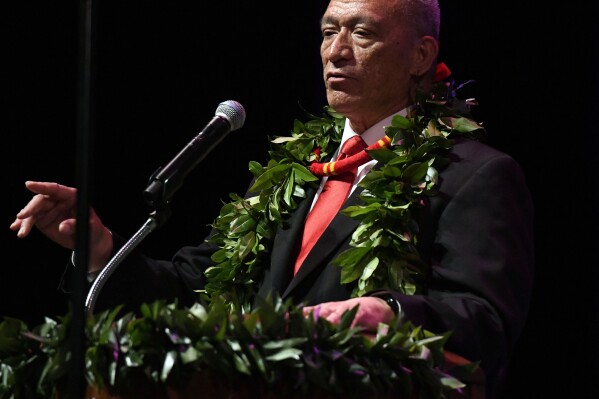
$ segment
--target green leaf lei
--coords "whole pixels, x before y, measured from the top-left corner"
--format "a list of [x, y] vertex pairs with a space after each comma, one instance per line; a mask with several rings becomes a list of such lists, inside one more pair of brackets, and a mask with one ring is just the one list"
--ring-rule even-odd
[[[85, 397], [154, 398], [212, 397], [217, 398], [367, 398], [390, 397], [444, 399], [448, 392], [466, 387], [465, 381], [478, 367], [478, 363], [445, 364], [443, 347], [450, 334], [435, 335], [409, 323], [380, 324], [374, 338], [363, 335], [359, 327], [352, 326], [357, 308], [345, 312], [339, 324], [330, 323], [326, 319], [305, 317], [301, 308], [279, 298], [258, 299], [258, 305], [247, 314], [230, 313], [226, 304], [217, 297], [206, 307], [198, 303], [189, 308], [161, 300], [141, 305], [139, 317], [131, 313], [122, 314], [119, 307], [86, 317], [85, 333], [87, 345], [85, 379], [90, 388]], [[31, 328], [20, 320], [6, 317], [0, 321], [0, 397], [8, 399], [68, 398], [73, 355], [70, 335], [72, 317], [70, 313], [59, 319], [46, 318], [44, 323]]]
[[[418, 227], [413, 213], [423, 205], [425, 197], [436, 195], [438, 187], [438, 173], [450, 163], [446, 155], [453, 145], [452, 135], [461, 134], [476, 138], [485, 129], [470, 117], [471, 106], [476, 104], [475, 99], [459, 100], [454, 93], [465, 84], [456, 87], [453, 78], [436, 83], [428, 94], [419, 91], [416, 102], [407, 116], [395, 115], [384, 131], [392, 140], [390, 148], [369, 151], [369, 155], [377, 161], [377, 167], [369, 172], [359, 184], [363, 189], [360, 197], [362, 204], [346, 208], [343, 213], [361, 222], [352, 236], [349, 249], [333, 261], [341, 268], [341, 283], [356, 285], [351, 294], [358, 297], [373, 289], [386, 288], [409, 294], [418, 293], [422, 288], [427, 269], [417, 250]], [[255, 179], [249, 192], [257, 194], [246, 198], [231, 193], [231, 202], [224, 205], [212, 226], [215, 232], [208, 240], [221, 248], [211, 256], [215, 264], [206, 270], [207, 283], [203, 292], [211, 299], [218, 295], [233, 306], [248, 310], [262, 274], [274, 235], [286, 218], [306, 196], [307, 185], [316, 185], [318, 180], [308, 169], [310, 163], [329, 156], [339, 147], [345, 123], [344, 117], [326, 105], [322, 117], [311, 115], [307, 123], [295, 120], [290, 137], [277, 137], [271, 140], [270, 160], [265, 167], [254, 161], [250, 162], [249, 169]]]

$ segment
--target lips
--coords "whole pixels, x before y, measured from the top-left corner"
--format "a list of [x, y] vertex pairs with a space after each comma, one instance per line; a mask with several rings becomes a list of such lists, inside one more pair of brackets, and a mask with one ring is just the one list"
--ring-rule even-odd
[[326, 77], [327, 79], [336, 78], [344, 78], [348, 77], [343, 73], [338, 71], [331, 71], [326, 73]]
[[327, 72], [325, 76], [326, 80], [329, 85], [342, 83], [347, 81], [352, 78], [348, 75], [340, 72]]

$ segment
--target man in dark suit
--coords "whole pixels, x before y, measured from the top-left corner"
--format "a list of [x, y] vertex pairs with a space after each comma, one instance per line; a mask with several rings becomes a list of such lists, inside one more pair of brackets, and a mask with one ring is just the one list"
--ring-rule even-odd
[[[388, 322], [398, 315], [433, 332], [453, 331], [446, 348], [470, 359], [480, 360], [487, 375], [488, 393], [491, 397], [521, 332], [528, 312], [533, 270], [532, 202], [521, 169], [511, 157], [476, 140], [457, 138], [448, 156], [451, 162], [438, 176], [438, 194], [424, 199], [415, 219], [418, 225], [417, 250], [428, 269], [423, 287], [414, 292], [374, 288], [355, 296], [355, 282], [343, 285], [339, 267], [331, 263], [348, 248], [359, 221], [339, 212], [303, 260], [296, 265], [304, 234], [304, 221], [321, 194], [327, 191], [325, 177], [317, 189], [307, 190], [307, 196], [277, 229], [269, 254], [260, 266], [263, 271], [257, 286], [259, 296], [274, 292], [305, 305], [306, 314], [313, 312], [335, 323], [345, 311], [358, 306], [355, 323], [373, 332], [380, 322]], [[439, 47], [439, 9], [436, 1], [374, 0], [331, 0], [323, 17], [321, 53], [328, 105], [346, 118], [341, 143], [358, 134], [369, 147], [381, 140], [394, 115], [408, 116], [418, 91], [430, 89], [435, 72]], [[205, 269], [215, 264], [211, 256], [218, 247], [214, 242], [206, 242], [196, 247], [184, 247], [169, 261], [151, 259], [135, 251], [124, 262], [128, 264], [116, 271], [103, 289], [108, 293], [99, 297], [98, 310], [124, 303], [133, 308], [142, 302], [160, 298], [178, 298], [185, 303], [193, 302], [206, 283]], [[36, 226], [51, 239], [68, 248], [74, 249], [75, 205], [76, 189], [55, 183], [27, 182], [27, 188], [37, 194], [19, 213], [11, 227], [23, 238]], [[98, 273], [124, 243], [105, 226], [92, 210], [90, 222], [91, 238], [90, 273]], [[361, 203], [359, 182], [378, 165], [376, 159], [358, 167], [345, 207]]]

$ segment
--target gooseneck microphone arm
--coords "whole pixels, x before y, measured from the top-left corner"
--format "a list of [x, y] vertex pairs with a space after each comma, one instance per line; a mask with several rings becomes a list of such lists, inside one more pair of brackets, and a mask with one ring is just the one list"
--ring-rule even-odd
[[85, 305], [88, 314], [93, 314], [98, 295], [107, 280], [118, 266], [139, 244], [149, 234], [164, 223], [170, 215], [169, 203], [172, 196], [181, 186], [185, 177], [229, 132], [240, 128], [245, 123], [245, 111], [241, 104], [230, 100], [219, 104], [214, 117], [198, 135], [163, 168], [159, 168], [152, 176], [149, 184], [143, 194], [145, 201], [154, 209], [144, 224], [112, 258], [95, 279], [89, 291]]
[[101, 290], [108, 279], [125, 258], [139, 245], [139, 243], [160, 225], [164, 222], [158, 219], [167, 217], [164, 212], [169, 212], [166, 210], [159, 212], [153, 212], [144, 224], [111, 259], [95, 279], [88, 293], [85, 305], [87, 314], [93, 314], [97, 300]]

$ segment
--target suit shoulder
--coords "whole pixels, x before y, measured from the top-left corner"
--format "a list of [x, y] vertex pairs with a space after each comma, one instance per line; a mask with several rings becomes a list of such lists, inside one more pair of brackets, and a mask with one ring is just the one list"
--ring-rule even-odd
[[465, 157], [486, 159], [496, 157], [511, 157], [510, 155], [496, 148], [491, 145], [481, 141], [465, 137], [459, 137], [454, 140], [454, 146], [452, 151], [457, 154]]
[[468, 165], [474, 168], [479, 168], [486, 164], [494, 164], [498, 163], [511, 166], [516, 169], [521, 169], [520, 165], [511, 155], [492, 146], [486, 143], [468, 138], [460, 137], [454, 140], [454, 146], [450, 153], [450, 158], [452, 162], [464, 165]]
[[495, 185], [505, 187], [511, 185], [526, 186], [526, 181], [524, 171], [517, 161], [510, 155], [487, 144], [479, 141], [461, 137], [455, 140], [454, 148], [449, 153], [450, 164], [440, 172], [440, 182], [441, 190], [447, 193], [455, 193], [468, 183], [483, 182], [487, 185]]

